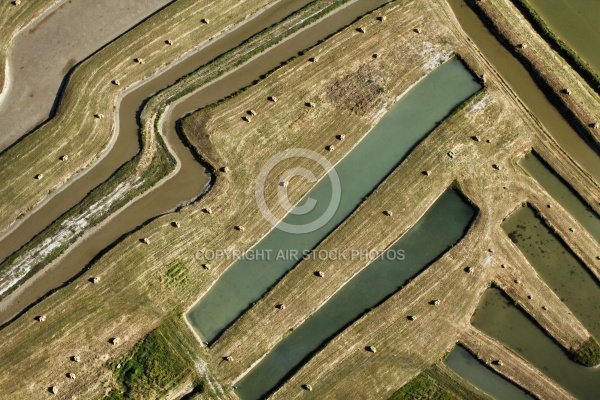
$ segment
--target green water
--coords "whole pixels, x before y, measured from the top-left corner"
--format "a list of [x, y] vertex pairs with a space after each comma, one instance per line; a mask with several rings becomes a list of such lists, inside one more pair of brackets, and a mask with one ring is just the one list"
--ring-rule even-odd
[[589, 63], [596, 73], [600, 73], [600, 0], [527, 0], [548, 25], [552, 31], [580, 55], [582, 59]]
[[508, 235], [521, 251], [540, 276], [590, 332], [595, 338], [600, 338], [600, 288], [589, 271], [549, 229], [530, 207], [523, 207], [512, 214], [503, 224], [503, 228]]
[[473, 325], [484, 332], [500, 341], [535, 366], [541, 371], [579, 399], [598, 399], [600, 391], [600, 368], [586, 368], [570, 360], [566, 352], [561, 348], [508, 299], [497, 290], [491, 288], [484, 295], [475, 315], [472, 320]]
[[[307, 234], [290, 234], [278, 229], [272, 231], [254, 247], [253, 254], [266, 254], [262, 250], [275, 251], [281, 249], [302, 251], [312, 249], [354, 210], [358, 205], [404, 158], [407, 154], [455, 108], [479, 90], [481, 86], [458, 59], [452, 59], [432, 72], [401, 98], [376, 126], [335, 168], [341, 184], [341, 201], [330, 221], [321, 228]], [[203, 296], [188, 314], [189, 321], [203, 339], [211, 342], [254, 302], [258, 299], [298, 262], [296, 258], [275, 259], [273, 251], [267, 260], [240, 260], [235, 262], [217, 281], [207, 294]], [[290, 214], [282, 221], [289, 224], [300, 224], [316, 220], [329, 205], [332, 194], [331, 181], [325, 177], [305, 197], [297, 207], [301, 207], [308, 197], [317, 201], [312, 211], [302, 215]], [[344, 132], [330, 132], [331, 135]]]
[[523, 390], [494, 372], [483, 364], [464, 348], [460, 346], [456, 346], [446, 359], [444, 363], [456, 373], [476, 387], [498, 400], [528, 400], [533, 398]]
[[236, 383], [238, 395], [245, 400], [250, 400], [262, 398], [290, 374], [294, 372], [306, 359], [323, 346], [340, 331], [369, 310], [400, 289], [403, 284], [431, 263], [461, 239], [474, 215], [474, 211], [462, 198], [458, 193], [449, 190], [445, 192], [417, 223], [390, 248], [386, 254], [395, 254], [403, 250], [404, 260], [384, 256], [375, 260], [352, 279], [323, 306], [306, 321], [274, 347], [272, 351], [255, 366], [240, 382]]
[[564, 208], [598, 241], [600, 241], [600, 218], [588, 205], [583, 202], [579, 196], [534, 153], [530, 153], [519, 163], [526, 171], [530, 175], [547, 191], [549, 195], [559, 203]]

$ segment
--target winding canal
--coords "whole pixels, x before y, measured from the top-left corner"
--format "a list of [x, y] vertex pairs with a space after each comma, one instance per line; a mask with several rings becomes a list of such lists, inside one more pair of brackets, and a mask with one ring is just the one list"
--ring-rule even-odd
[[[180, 170], [172, 177], [126, 206], [71, 247], [64, 256], [30, 279], [0, 302], [0, 323], [8, 321], [43, 295], [60, 286], [75, 276], [102, 251], [121, 237], [149, 219], [173, 210], [178, 206], [198, 196], [204, 189], [210, 177], [180, 140], [175, 129], [176, 120], [187, 113], [215, 102], [252, 83], [255, 79], [326, 37], [334, 33], [360, 16], [388, 2], [390, 0], [361, 0], [351, 2], [272, 48], [231, 72], [171, 106], [169, 117], [164, 119], [163, 134], [180, 163]], [[28, 218], [14, 231], [0, 243], [0, 256], [6, 257], [71, 207], [81, 201], [90, 190], [107, 179], [119, 167], [139, 151], [138, 123], [136, 116], [140, 104], [149, 96], [210, 61], [227, 50], [237, 47], [250, 36], [261, 31], [308, 4], [311, 0], [296, 0], [278, 3], [209, 45], [126, 94], [119, 106], [119, 134], [115, 146], [97, 166], [50, 199], [48, 203]]]

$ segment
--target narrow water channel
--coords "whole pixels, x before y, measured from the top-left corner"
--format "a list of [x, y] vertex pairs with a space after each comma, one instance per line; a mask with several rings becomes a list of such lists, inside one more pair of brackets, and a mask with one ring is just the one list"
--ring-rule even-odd
[[[169, 118], [164, 118], [163, 133], [181, 163], [181, 170], [165, 183], [131, 203], [73, 246], [63, 258], [44, 271], [35, 275], [0, 303], [0, 324], [5, 323], [42, 296], [67, 282], [92, 261], [97, 254], [112, 244], [124, 234], [131, 231], [149, 219], [174, 209], [180, 204], [196, 197], [208, 182], [208, 176], [189, 150], [181, 142], [175, 129], [176, 120], [187, 113], [215, 102], [249, 85], [262, 75], [294, 56], [300, 51], [312, 46], [368, 12], [390, 1], [388, 0], [362, 0], [348, 4], [248, 62], [241, 67], [185, 98], [171, 108]], [[0, 255], [6, 256], [19, 247], [18, 242], [25, 243], [49, 223], [83, 198], [88, 191], [108, 178], [115, 170], [139, 151], [139, 140], [136, 113], [140, 105], [146, 97], [171, 84], [183, 76], [208, 62], [229, 48], [234, 48], [253, 34], [279, 21], [312, 0], [282, 1], [218, 41], [170, 68], [125, 96], [119, 107], [119, 136], [113, 148], [98, 165], [55, 196], [44, 206], [24, 221], [18, 229], [0, 243]]]
[[598, 23], [598, 18], [600, 18], [600, 1], [596, 0], [527, 0], [544, 20], [553, 32], [572, 48], [578, 55], [592, 66], [596, 73], [600, 74], [600, 31]]
[[[118, 168], [131, 159], [140, 151], [137, 112], [147, 98], [220, 55], [238, 46], [250, 36], [277, 22], [313, 0], [296, 0], [291, 2], [280, 2], [211, 44], [169, 67], [156, 76], [147, 80], [141, 85], [131, 90], [126, 91], [118, 107], [117, 121], [116, 142], [99, 163], [59, 192], [54, 194], [47, 203], [18, 223], [18, 225], [0, 240], [0, 261], [7, 257], [56, 219], [84, 198], [89, 192], [109, 178]], [[189, 188], [189, 192], [181, 194], [179, 201], [192, 199], [209, 180], [209, 176], [200, 169], [196, 171], [194, 181], [182, 182], [181, 189]], [[166, 132], [168, 141], [180, 157], [190, 152], [186, 149], [180, 150], [176, 143], [181, 142], [176, 135], [170, 136]], [[178, 203], [157, 200], [158, 212], [152, 215], [157, 215], [175, 207]], [[207, 91], [202, 91], [206, 99], [205, 105], [218, 100], [216, 96], [207, 96]], [[251, 81], [240, 83], [245, 86]], [[176, 119], [184, 114], [175, 115]], [[179, 174], [181, 179], [185, 175]], [[174, 127], [174, 121], [170, 121]]]
[[461, 26], [486, 58], [500, 74], [527, 107], [539, 120], [563, 150], [596, 180], [596, 182], [600, 182], [600, 157], [577, 133], [562, 116], [536, 84], [528, 72], [523, 66], [495, 37], [485, 26], [472, 9], [467, 5], [465, 0], [447, 0], [456, 16]]
[[475, 214], [473, 208], [456, 192], [449, 190], [444, 193], [414, 226], [395, 243], [391, 247], [385, 255], [404, 250], [405, 260], [398, 260], [393, 257], [380, 257], [353, 278], [323, 306], [284, 339], [243, 378], [237, 384], [237, 394], [244, 400], [260, 399], [275, 388], [304, 362], [338, 333], [370, 309], [398, 291], [400, 287], [439, 257], [462, 238]]
[[595, 338], [600, 338], [600, 287], [585, 265], [579, 260], [559, 238], [552, 233], [532, 208], [526, 206], [515, 211], [502, 225], [504, 230], [521, 251], [540, 276], [591, 333]]
[[[295, 235], [276, 228], [253, 248], [258, 251], [296, 250], [300, 253], [312, 249], [354, 210], [358, 205], [404, 158], [428, 133], [456, 107], [480, 89], [480, 85], [459, 60], [453, 59], [433, 72], [401, 98], [373, 129], [335, 168], [340, 180], [342, 191], [341, 201], [335, 213], [329, 222], [313, 232]], [[296, 264], [297, 260], [290, 258], [284, 260], [271, 259], [267, 261], [245, 260], [236, 261], [190, 311], [187, 318], [205, 341], [211, 342], [239, 316], [248, 307], [257, 300], [290, 269]], [[290, 214], [284, 218], [283, 223], [298, 225], [316, 220], [326, 209], [332, 196], [332, 188], [330, 179], [323, 179], [303, 198], [298, 207], [308, 198], [316, 199], [316, 207], [310, 212], [300, 215]], [[364, 163], [375, 158], [377, 162]]]
[[596, 240], [600, 242], [600, 218], [591, 207], [585, 203], [569, 185], [565, 182], [552, 170], [545, 163], [541, 158], [534, 153], [530, 153], [520, 161], [521, 167], [530, 175], [547, 191], [550, 196], [569, 212]]
[[493, 371], [486, 366], [460, 345], [457, 345], [448, 356], [445, 361], [445, 364], [456, 373], [476, 387], [498, 400], [530, 400], [534, 398], [522, 389]]
[[565, 350], [560, 347], [539, 327], [498, 290], [490, 289], [484, 295], [472, 320], [474, 326], [503, 343], [535, 366], [542, 372], [576, 397], [583, 400], [596, 400], [600, 391], [600, 368], [586, 368], [570, 360]]

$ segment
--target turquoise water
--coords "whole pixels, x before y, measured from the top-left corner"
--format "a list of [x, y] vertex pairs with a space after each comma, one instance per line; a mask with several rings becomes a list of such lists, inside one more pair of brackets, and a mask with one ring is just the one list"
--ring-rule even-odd
[[389, 249], [393, 254], [402, 250], [405, 256], [405, 260], [394, 260], [390, 257], [383, 257], [376, 260], [352, 279], [323, 306], [306, 321], [285, 338], [240, 381], [236, 393], [244, 400], [252, 400], [262, 398], [282, 381], [316, 351], [322, 347], [339, 332], [370, 309], [398, 291], [404, 284], [439, 257], [462, 238], [474, 216], [475, 212], [458, 193], [450, 190], [445, 192], [414, 226]]
[[[402, 97], [372, 130], [335, 168], [341, 184], [341, 201], [331, 220], [321, 228], [307, 234], [291, 234], [275, 228], [253, 248], [256, 255], [262, 250], [296, 250], [300, 253], [313, 248], [350, 214], [429, 132], [455, 108], [479, 90], [481, 86], [459, 60], [452, 59], [432, 72]], [[189, 312], [188, 320], [204, 341], [212, 342], [254, 302], [258, 299], [298, 262], [291, 258], [277, 260], [272, 257], [267, 261], [239, 260], [229, 267], [209, 291]], [[308, 197], [316, 200], [316, 205], [311, 212], [301, 215], [290, 214], [282, 221], [289, 224], [301, 224], [316, 220], [326, 209], [332, 196], [331, 180], [324, 178], [310, 191], [297, 207], [301, 207]], [[332, 132], [331, 135], [344, 132]]]
[[456, 346], [446, 359], [444, 363], [456, 373], [476, 387], [498, 400], [530, 400], [534, 398], [528, 394], [522, 389], [491, 370], [461, 346]]

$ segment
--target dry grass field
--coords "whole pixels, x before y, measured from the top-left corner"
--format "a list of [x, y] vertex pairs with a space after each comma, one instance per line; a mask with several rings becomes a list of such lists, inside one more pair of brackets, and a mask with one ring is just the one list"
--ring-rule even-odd
[[[115, 113], [116, 104], [124, 89], [129, 88], [185, 55], [195, 48], [204, 44], [267, 5], [271, 4], [273, 0], [222, 2], [180, 0], [145, 21], [83, 62], [72, 75], [70, 82], [63, 94], [55, 117], [47, 123], [1, 155], [0, 164], [5, 184], [0, 188], [0, 233], [53, 192], [101, 157], [114, 141]], [[59, 158], [64, 155], [68, 156], [68, 162], [62, 162]], [[143, 60], [143, 65], [133, 61], [138, 58]], [[119, 80], [120, 86], [111, 83], [115, 79]], [[165, 40], [171, 40], [175, 45], [167, 45]], [[43, 174], [43, 179], [34, 179], [39, 174]], [[200, 22], [205, 18], [211, 23], [207, 24]]]
[[140, 111], [140, 140], [142, 144], [140, 151], [135, 157], [119, 168], [117, 172], [101, 185], [93, 190], [79, 203], [51, 224], [32, 240], [18, 250], [0, 264], [0, 299], [13, 291], [24, 281], [54, 261], [80, 237], [94, 228], [137, 196], [159, 185], [178, 171], [180, 165], [176, 164], [176, 157], [169, 145], [165, 143], [162, 127], [168, 122], [175, 126], [175, 121], [164, 117], [169, 107], [184, 96], [221, 77], [261, 52], [279, 42], [320, 17], [343, 5], [347, 1], [319, 0], [296, 12], [290, 17], [250, 38], [237, 47], [180, 79], [174, 84], [153, 95], [143, 106]]
[[[531, 28], [525, 17], [520, 14], [511, 1], [505, 0], [491, 2], [475, 1], [474, 6], [478, 11], [492, 22], [498, 33], [512, 48], [512, 52], [517, 56], [536, 77], [539, 82], [568, 119], [571, 119], [578, 130], [596, 150], [600, 151], [600, 99], [597, 89], [592, 88], [580, 75], [573, 72], [567, 61], [554, 51], [546, 41]], [[563, 73], [566, 69], [572, 73]]]
[[[226, 261], [213, 262], [208, 272], [194, 256], [199, 249], [248, 249], [272, 228], [257, 209], [253, 183], [264, 162], [278, 152], [293, 147], [312, 149], [335, 164], [354, 148], [398, 98], [427, 73], [456, 53], [476, 75], [485, 74], [485, 87], [440, 124], [318, 248], [366, 248], [383, 250], [410, 228], [448, 186], [455, 184], [479, 211], [466, 237], [405, 287], [336, 337], [276, 392], [272, 398], [347, 398], [384, 399], [442, 358], [459, 340], [486, 363], [501, 356], [505, 364], [491, 367], [540, 398], [570, 398], [569, 394], [503, 345], [475, 330], [469, 322], [481, 295], [493, 280], [531, 315], [562, 346], [576, 350], [588, 342], [590, 334], [542, 280], [500, 228], [501, 221], [525, 201], [532, 203], [597, 276], [600, 247], [562, 207], [543, 208], [551, 199], [518, 165], [519, 159], [533, 148], [577, 189], [597, 209], [598, 183], [582, 172], [529, 113], [463, 33], [446, 3], [433, 0], [398, 0], [361, 19], [237, 95], [189, 116], [182, 125], [189, 141], [201, 157], [216, 169], [227, 166], [229, 173], [218, 172], [213, 188], [197, 203], [157, 219], [134, 232], [99, 259], [85, 275], [37, 305], [0, 332], [0, 393], [14, 399], [51, 397], [47, 388], [57, 386], [59, 398], [101, 398], [119, 385], [116, 365], [144, 346], [138, 343], [151, 332], [176, 332], [185, 348], [173, 351], [194, 368], [181, 378], [180, 387], [191, 388], [193, 379], [202, 379], [216, 397], [236, 397], [228, 388], [290, 330], [300, 324], [365, 266], [367, 262], [303, 261], [237, 321], [210, 349], [200, 348], [192, 331], [184, 327], [183, 314], [229, 266]], [[23, 204], [22, 213], [74, 172], [52, 168], [60, 154], [69, 152], [80, 169], [108, 144], [116, 89], [109, 86], [111, 74], [97, 65], [81, 85], [95, 85], [111, 102], [70, 105], [76, 100], [67, 94], [63, 105], [91, 118], [81, 121], [57, 119], [55, 128], [85, 131], [96, 125], [92, 140], [55, 147], [33, 167], [13, 155], [14, 167], [1, 156], [0, 161], [23, 187], [24, 196], [34, 191], [28, 180], [46, 165], [49, 180], [35, 181], [42, 188], [37, 199]], [[139, 53], [153, 68], [130, 64], [126, 44], [118, 53], [122, 58], [121, 77], [128, 85], [164, 62], [164, 31], [159, 37]], [[296, 201], [312, 187], [308, 182], [293, 181], [288, 189]], [[4, 203], [12, 193], [6, 187], [0, 194], [7, 213], [24, 197]], [[44, 144], [32, 138], [19, 151], [42, 151]], [[384, 225], [382, 210], [392, 210], [394, 224]], [[241, 119], [249, 108], [257, 112], [250, 123]], [[174, 33], [193, 28], [178, 26], [160, 27]], [[314, 280], [314, 270], [325, 270], [326, 279]], [[276, 202], [276, 192], [267, 191], [267, 204]], [[365, 80], [367, 76], [385, 90], [375, 90]], [[104, 112], [106, 119], [94, 121], [93, 112]], [[377, 346], [377, 354], [364, 351], [366, 345]], [[434, 297], [442, 301], [436, 308], [427, 303]], [[5, 227], [17, 214], [12, 213], [1, 222]], [[311, 384], [313, 392], [302, 391], [301, 384]], [[284, 312], [273, 307], [279, 302], [287, 304]], [[233, 355], [234, 362], [222, 362], [223, 355]], [[66, 372], [77, 373], [77, 380], [67, 379]], [[345, 141], [335, 142], [338, 133], [345, 133]], [[177, 398], [177, 388], [170, 387], [172, 398]], [[474, 268], [472, 275], [464, 272], [466, 265]], [[97, 284], [89, 282], [90, 277], [101, 277]], [[410, 314], [419, 317], [413, 322], [405, 318]], [[78, 364], [70, 360], [75, 355], [82, 359]], [[524, 300], [532, 292], [536, 301]], [[192, 41], [192, 35], [175, 39]], [[44, 323], [34, 319], [45, 314]], [[334, 152], [324, 149], [334, 143]]]

